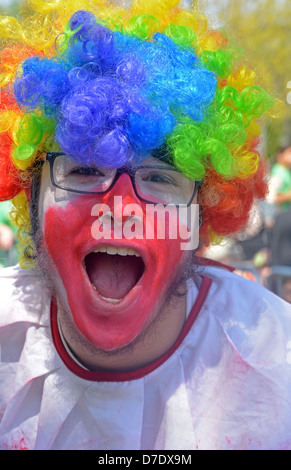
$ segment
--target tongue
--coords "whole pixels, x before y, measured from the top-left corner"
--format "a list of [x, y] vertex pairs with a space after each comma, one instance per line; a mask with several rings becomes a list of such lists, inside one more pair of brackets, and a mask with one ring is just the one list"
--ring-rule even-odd
[[141, 269], [141, 259], [134, 256], [129, 256], [109, 255], [105, 253], [92, 253], [86, 257], [86, 269], [91, 282], [103, 297], [117, 299], [121, 299], [132, 289], [139, 279], [142, 273]]

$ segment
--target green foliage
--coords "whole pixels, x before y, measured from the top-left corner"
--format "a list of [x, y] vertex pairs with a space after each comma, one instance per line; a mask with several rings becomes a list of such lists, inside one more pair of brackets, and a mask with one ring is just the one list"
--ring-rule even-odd
[[274, 96], [281, 100], [285, 108], [285, 114], [269, 123], [265, 129], [266, 151], [268, 156], [273, 156], [281, 145], [291, 142], [291, 104], [287, 104], [288, 83], [291, 79], [291, 69], [290, 65], [291, 51], [291, 0], [225, 0], [218, 2], [211, 0], [205, 0], [203, 4], [210, 12], [214, 5], [219, 18], [222, 28], [230, 31], [231, 35], [235, 34], [235, 40], [239, 43], [258, 75], [263, 87]]
[[20, 0], [12, 0], [7, 6], [3, 5], [0, 5], [0, 15], [6, 15], [13, 16], [17, 16], [21, 7], [22, 1]]

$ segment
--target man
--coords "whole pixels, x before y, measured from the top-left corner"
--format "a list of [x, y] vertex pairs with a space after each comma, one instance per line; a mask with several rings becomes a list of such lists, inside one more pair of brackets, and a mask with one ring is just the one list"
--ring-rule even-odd
[[270, 245], [271, 251], [271, 260], [273, 266], [290, 266], [291, 258], [290, 231], [291, 232], [290, 218], [291, 214], [291, 207], [290, 203], [291, 199], [291, 146], [288, 145], [280, 149], [277, 156], [277, 161], [273, 166], [271, 170], [271, 174], [269, 198], [269, 203], [273, 206], [275, 214], [274, 219], [274, 223], [272, 228]]
[[206, 244], [244, 228], [254, 199], [265, 196], [265, 170], [257, 152], [258, 117], [273, 106], [273, 100], [260, 87], [251, 85], [253, 75], [240, 63], [234, 67], [228, 41], [219, 33], [208, 29], [206, 20], [199, 12], [182, 10], [176, 2], [135, 3], [128, 9], [92, 2], [76, 10], [76, 2], [29, 2], [32, 12], [23, 23], [8, 18], [2, 23], [5, 48], [2, 52], [3, 86], [2, 112], [3, 116], [1, 199], [13, 199], [15, 218], [23, 248], [19, 266], [1, 272], [1, 411], [0, 440], [2, 449], [190, 450], [195, 449], [290, 449], [290, 366], [287, 361], [291, 313], [289, 305], [254, 282], [243, 279], [222, 266], [214, 266], [197, 256], [198, 240]]
[[282, 210], [286, 210], [290, 209], [291, 191], [291, 145], [286, 146], [281, 148], [278, 153], [276, 162], [273, 166], [271, 170], [271, 181], [270, 194], [269, 196], [270, 202], [278, 206], [278, 210], [279, 214]]

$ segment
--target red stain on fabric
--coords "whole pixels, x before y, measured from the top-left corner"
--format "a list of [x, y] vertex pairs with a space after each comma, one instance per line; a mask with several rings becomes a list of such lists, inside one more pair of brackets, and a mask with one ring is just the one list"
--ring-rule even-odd
[[29, 450], [28, 445], [24, 436], [18, 438], [16, 437], [11, 437], [7, 442], [2, 444], [3, 447], [2, 448], [6, 450]]

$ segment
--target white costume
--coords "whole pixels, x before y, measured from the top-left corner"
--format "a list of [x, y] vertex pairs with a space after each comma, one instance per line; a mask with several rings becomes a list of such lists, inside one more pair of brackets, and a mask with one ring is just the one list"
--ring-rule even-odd
[[1, 362], [0, 375], [0, 449], [20, 449], [43, 450], [63, 449], [138, 450], [245, 449], [291, 449], [291, 306], [269, 292], [258, 284], [221, 269], [212, 267], [204, 268], [199, 292], [193, 281], [189, 282], [188, 305], [188, 318], [181, 335], [171, 351], [149, 366], [130, 373], [111, 374], [90, 372], [77, 365], [67, 352], [59, 335], [55, 308], [50, 308], [50, 297], [31, 270], [26, 271], [16, 267], [0, 271], [1, 302], [0, 325]]

